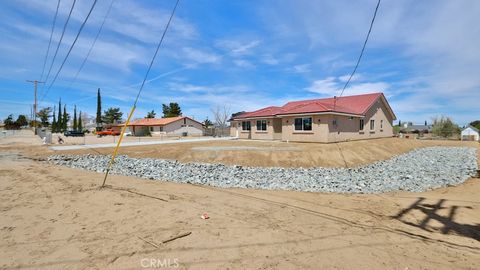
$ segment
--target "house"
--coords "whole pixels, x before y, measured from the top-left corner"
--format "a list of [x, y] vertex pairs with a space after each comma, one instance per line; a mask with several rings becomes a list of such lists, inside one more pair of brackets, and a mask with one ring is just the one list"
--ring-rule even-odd
[[462, 140], [471, 141], [478, 141], [480, 140], [479, 137], [480, 137], [479, 133], [480, 133], [478, 129], [474, 127], [469, 125], [461, 131], [461, 138]]
[[400, 131], [402, 133], [431, 133], [433, 125], [418, 124], [414, 124], [411, 122], [407, 122], [409, 123], [404, 123]]
[[320, 142], [324, 143], [353, 140], [387, 137], [393, 136], [392, 124], [396, 117], [382, 92], [351, 96], [295, 101], [289, 102], [280, 107], [272, 106], [234, 116], [230, 119], [231, 123], [231, 136], [236, 136], [243, 139], [274, 140], [305, 142]]
[[178, 117], [158, 118], [149, 118], [134, 120], [128, 124], [129, 129], [132, 133], [132, 135], [140, 136], [144, 135], [149, 132], [153, 135], [162, 135], [160, 134], [171, 135], [186, 136], [188, 135], [199, 136], [203, 135], [204, 129], [203, 124], [191, 118], [183, 116]]

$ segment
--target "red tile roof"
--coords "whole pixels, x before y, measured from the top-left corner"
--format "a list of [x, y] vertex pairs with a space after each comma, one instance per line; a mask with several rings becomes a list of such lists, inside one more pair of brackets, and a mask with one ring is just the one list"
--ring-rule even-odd
[[163, 126], [182, 119], [187, 118], [192, 120], [196, 122], [198, 122], [188, 117], [183, 116], [179, 116], [177, 117], [157, 118], [150, 118], [138, 119], [133, 121], [128, 124], [128, 126]]
[[[233, 119], [261, 117], [269, 117], [292, 114], [318, 113], [325, 112], [330, 112], [351, 114], [358, 115], [364, 115], [377, 99], [384, 97], [383, 93], [372, 93], [370, 94], [366, 94], [340, 97], [336, 99], [336, 103], [334, 107], [334, 98], [315, 99], [289, 102], [280, 107], [271, 106], [251, 112], [247, 112], [234, 117]], [[387, 103], [387, 107], [390, 108]]]

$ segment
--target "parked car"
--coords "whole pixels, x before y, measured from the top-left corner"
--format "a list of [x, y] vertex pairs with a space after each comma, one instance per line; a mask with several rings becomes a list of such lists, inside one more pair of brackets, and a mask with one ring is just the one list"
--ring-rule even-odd
[[85, 136], [84, 132], [83, 131], [79, 131], [69, 130], [71, 131], [66, 131], [64, 132], [64, 136], [69, 137], [69, 136], [74, 137], [81, 137]]
[[111, 129], [105, 129], [107, 130], [97, 131], [97, 133], [96, 133], [98, 137], [106, 136], [113, 135], [111, 136], [116, 136], [120, 135], [120, 131], [115, 130]]

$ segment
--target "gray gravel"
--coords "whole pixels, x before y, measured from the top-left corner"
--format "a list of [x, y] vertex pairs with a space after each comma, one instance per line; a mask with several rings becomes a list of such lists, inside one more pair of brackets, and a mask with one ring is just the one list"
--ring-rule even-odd
[[[477, 166], [476, 149], [465, 147], [430, 147], [415, 150], [405, 154], [399, 155], [387, 160], [377, 162], [364, 166], [349, 169], [343, 168], [286, 168], [274, 167], [268, 168], [236, 166], [229, 166], [221, 164], [195, 163], [180, 163], [176, 161], [147, 158], [131, 158], [127, 156], [118, 156], [111, 172], [115, 174], [140, 177], [148, 179], [163, 180], [181, 183], [189, 183], [207, 185], [225, 188], [233, 187], [263, 189], [275, 189], [318, 192], [358, 193], [379, 193], [402, 190], [416, 192], [452, 185], [458, 185], [476, 174]], [[100, 172], [104, 171], [111, 156], [89, 155], [52, 155], [47, 159], [50, 163]]]

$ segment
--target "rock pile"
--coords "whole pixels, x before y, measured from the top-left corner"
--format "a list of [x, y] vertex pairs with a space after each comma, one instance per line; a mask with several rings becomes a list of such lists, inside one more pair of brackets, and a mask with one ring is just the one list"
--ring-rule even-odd
[[[131, 158], [127, 156], [118, 156], [111, 172], [115, 174], [182, 183], [190, 183], [215, 186], [225, 188], [233, 187], [263, 189], [276, 189], [317, 192], [362, 193], [379, 193], [402, 190], [416, 192], [452, 185], [457, 185], [476, 174], [477, 166], [476, 149], [465, 147], [431, 147], [419, 149], [382, 161], [363, 166], [352, 168], [287, 168], [273, 167], [269, 168], [234, 166], [220, 164], [198, 163], [180, 163], [176, 161], [147, 158]], [[100, 172], [104, 172], [111, 156], [91, 155], [53, 155], [48, 158], [49, 163]]]

